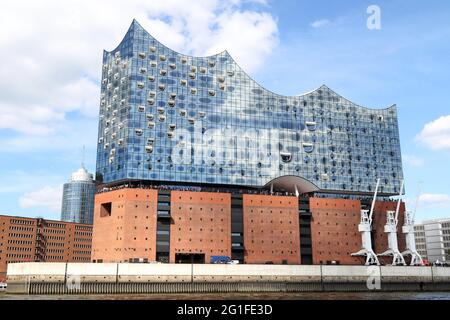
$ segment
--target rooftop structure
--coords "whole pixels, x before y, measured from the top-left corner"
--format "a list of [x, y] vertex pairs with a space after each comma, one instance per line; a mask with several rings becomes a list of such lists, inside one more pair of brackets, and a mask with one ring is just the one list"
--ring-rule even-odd
[[90, 175], [83, 165], [82, 167], [72, 174], [70, 182], [64, 184], [63, 191], [63, 196], [61, 212], [61, 221], [74, 222], [88, 224], [93, 224], [94, 197], [96, 188], [92, 173]]

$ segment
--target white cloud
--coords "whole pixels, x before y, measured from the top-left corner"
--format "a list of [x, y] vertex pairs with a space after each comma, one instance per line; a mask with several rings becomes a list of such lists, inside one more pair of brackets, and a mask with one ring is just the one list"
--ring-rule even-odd
[[95, 154], [97, 131], [97, 120], [94, 118], [82, 118], [84, 119], [62, 120], [53, 125], [52, 131], [55, 133], [49, 135], [43, 134], [39, 135], [35, 133], [31, 135], [24, 134], [2, 137], [0, 134], [0, 153], [41, 153], [48, 157], [48, 152], [53, 152], [62, 156], [75, 157], [79, 158], [80, 151], [83, 145]]
[[243, 3], [253, 2], [251, 8], [264, 8], [268, 4], [263, 0], [207, 0], [189, 1], [188, 6], [185, 0], [170, 0], [160, 1], [132, 0], [125, 2], [118, 0], [105, 1], [47, 0], [35, 1], [18, 0], [3, 2], [0, 14], [0, 57], [2, 64], [0, 71], [0, 130], [6, 129], [22, 136], [19, 140], [37, 135], [45, 137], [63, 131], [69, 112], [78, 112], [84, 117], [94, 118], [98, 115], [99, 85], [101, 70], [102, 49], [111, 50], [119, 44], [133, 18], [137, 19], [148, 31], [164, 44], [180, 52], [196, 55], [208, 55], [227, 49], [244, 69], [253, 72], [259, 68], [277, 43], [277, 22], [271, 15], [260, 10], [244, 9]]
[[[46, 186], [38, 190], [26, 193], [19, 198], [19, 206], [24, 209], [35, 208], [43, 209], [47, 211], [56, 212], [61, 211], [62, 191], [62, 186]], [[49, 212], [45, 212], [46, 214]]]
[[448, 116], [443, 116], [433, 121], [426, 124], [422, 130], [416, 137], [416, 141], [420, 142], [429, 148], [435, 150], [450, 150], [450, 115], [446, 115]]
[[412, 167], [419, 167], [423, 166], [424, 162], [424, 160], [423, 159], [413, 155], [408, 155], [404, 154], [406, 155], [402, 155], [403, 162], [408, 165]]
[[423, 206], [422, 205], [431, 207], [442, 208], [450, 208], [450, 195], [444, 194], [432, 194], [426, 193], [419, 196], [419, 206]]
[[316, 29], [319, 28], [325, 27], [331, 24], [331, 21], [327, 19], [320, 19], [315, 21], [310, 24], [311, 27]]

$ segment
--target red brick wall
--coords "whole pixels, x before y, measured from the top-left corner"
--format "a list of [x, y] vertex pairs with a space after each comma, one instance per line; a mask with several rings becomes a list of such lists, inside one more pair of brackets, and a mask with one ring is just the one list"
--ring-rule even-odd
[[231, 257], [231, 195], [226, 193], [171, 191], [171, 210], [172, 222], [170, 228], [170, 262], [175, 262], [175, 253], [205, 253], [205, 263], [210, 263], [210, 257], [214, 255], [227, 256]]
[[[36, 230], [36, 223], [35, 219], [4, 216], [0, 216], [0, 278], [6, 278], [7, 264], [11, 262], [34, 262]], [[14, 221], [20, 221], [26, 224], [22, 224], [14, 223]]]
[[[89, 262], [90, 260], [92, 233], [92, 226], [74, 223], [50, 220], [43, 220], [39, 225], [37, 219], [11, 216], [0, 216], [0, 278], [5, 277], [8, 263], [40, 261], [53, 262]], [[82, 253], [75, 249], [74, 244], [78, 242], [83, 242]], [[42, 237], [43, 241], [38, 246], [37, 237]], [[39, 256], [36, 253], [39, 248], [42, 249]]]
[[285, 259], [290, 264], [300, 264], [300, 242], [298, 208], [298, 197], [254, 195], [243, 195], [244, 243], [245, 249], [244, 256], [245, 263], [263, 263], [270, 261], [276, 264], [281, 264]]
[[[315, 264], [325, 263], [333, 260], [338, 261], [342, 264], [353, 264], [360, 265], [364, 263], [364, 257], [351, 257], [350, 254], [358, 251], [361, 247], [361, 236], [357, 229], [360, 222], [360, 201], [340, 199], [310, 198], [310, 208], [312, 215], [311, 230], [312, 234], [313, 262]], [[372, 246], [375, 253], [379, 254], [388, 249], [388, 243], [387, 236], [384, 232], [384, 227], [386, 223], [386, 210], [396, 210], [396, 202], [385, 202], [377, 201], [375, 205], [373, 216], [373, 232], [372, 234], [373, 242]], [[403, 251], [405, 247], [405, 238], [401, 231], [404, 219], [404, 215], [405, 207], [403, 202], [400, 209], [398, 228], [398, 242], [400, 251]], [[391, 257], [379, 257], [381, 264], [387, 264], [391, 263]]]
[[361, 264], [362, 260], [358, 257], [352, 257], [351, 254], [360, 250], [361, 246], [361, 237], [358, 231], [358, 225], [360, 221], [360, 201], [354, 200], [338, 199], [316, 198], [310, 198], [310, 210], [312, 215], [311, 228], [311, 232], [313, 256], [313, 264], [325, 263], [333, 260], [345, 265]]
[[[105, 262], [122, 262], [127, 261], [131, 258], [146, 258], [150, 261], [156, 260], [156, 233], [157, 211], [157, 190], [147, 189], [121, 189], [113, 191], [99, 194], [95, 196], [94, 219], [94, 227], [92, 249], [92, 260], [97, 260], [101, 259]], [[101, 216], [101, 203], [112, 202], [112, 207], [111, 216]]]
[[72, 225], [69, 230], [69, 234], [72, 241], [70, 248], [68, 249], [70, 253], [70, 257], [71, 261], [76, 262], [91, 262], [92, 242], [92, 227], [83, 225]]

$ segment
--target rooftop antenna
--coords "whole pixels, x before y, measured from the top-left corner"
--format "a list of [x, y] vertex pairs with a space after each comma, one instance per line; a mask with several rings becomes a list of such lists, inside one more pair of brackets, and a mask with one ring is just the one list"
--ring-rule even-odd
[[373, 214], [374, 209], [380, 181], [378, 177], [377, 181], [373, 199], [369, 214], [369, 210], [361, 210], [361, 220], [357, 230], [361, 233], [362, 239], [362, 248], [357, 252], [350, 255], [354, 256], [366, 256], [365, 266], [374, 265], [380, 265], [379, 261], [377, 257], [372, 248], [372, 241], [371, 237]]
[[393, 266], [400, 265], [406, 265], [403, 255], [399, 251], [398, 247], [397, 232], [398, 218], [400, 207], [401, 201], [401, 197], [404, 186], [404, 180], [402, 179], [400, 188], [399, 197], [395, 211], [390, 210], [386, 212], [387, 214], [387, 218], [384, 230], [388, 237], [388, 250], [378, 255], [381, 256], [393, 256], [392, 264]]
[[416, 247], [414, 231], [414, 225], [416, 212], [418, 207], [419, 199], [421, 194], [421, 190], [420, 185], [423, 181], [419, 181], [418, 186], [418, 193], [415, 201], [414, 212], [406, 211], [405, 220], [404, 224], [401, 231], [405, 234], [406, 240], [406, 250], [401, 254], [404, 256], [411, 255], [411, 260], [410, 265], [412, 266], [423, 265], [423, 260], [419, 253], [417, 252]]
[[81, 164], [82, 168], [85, 168], [85, 163], [84, 165], [85, 161], [85, 145], [83, 145], [82, 150], [82, 160]]

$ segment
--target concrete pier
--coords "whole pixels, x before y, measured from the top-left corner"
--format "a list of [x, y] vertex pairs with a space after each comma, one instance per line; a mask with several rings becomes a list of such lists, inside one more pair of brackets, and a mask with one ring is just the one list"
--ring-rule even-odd
[[7, 279], [9, 293], [38, 294], [94, 294], [151, 293], [230, 292], [291, 292], [314, 291], [368, 291], [372, 290], [391, 291], [450, 291], [450, 268], [436, 267], [342, 266], [320, 265], [250, 265], [176, 264], [82, 263], [13, 263], [8, 265]]

